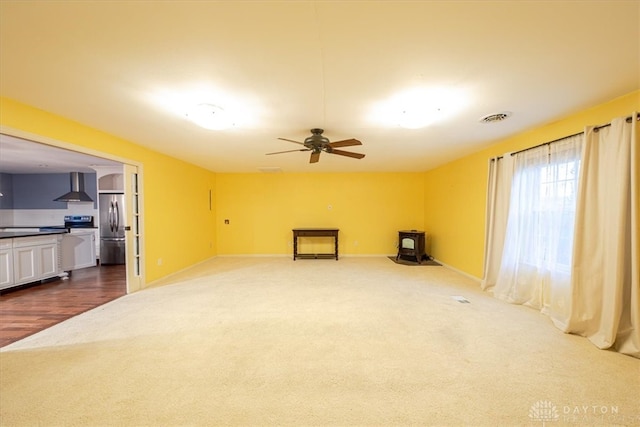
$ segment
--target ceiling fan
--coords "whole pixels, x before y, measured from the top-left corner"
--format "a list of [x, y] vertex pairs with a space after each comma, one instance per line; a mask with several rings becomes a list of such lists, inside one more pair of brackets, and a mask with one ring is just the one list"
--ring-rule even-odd
[[284, 153], [302, 151], [311, 151], [310, 162], [308, 163], [315, 163], [319, 161], [320, 153], [323, 151], [330, 154], [335, 154], [358, 159], [364, 158], [365, 154], [335, 149], [338, 147], [342, 147], [362, 145], [361, 141], [354, 139], [349, 139], [332, 142], [321, 134], [325, 131], [323, 129], [315, 128], [310, 130], [312, 135], [304, 139], [304, 142], [300, 142], [284, 138], [278, 138], [278, 139], [290, 142], [304, 146], [306, 148], [269, 153], [267, 155], [279, 154]]

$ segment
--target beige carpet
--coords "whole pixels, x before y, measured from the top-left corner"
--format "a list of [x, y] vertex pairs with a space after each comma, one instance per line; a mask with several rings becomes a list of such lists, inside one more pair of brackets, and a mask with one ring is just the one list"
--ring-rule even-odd
[[480, 291], [476, 283], [444, 267], [412, 268], [396, 264], [382, 257], [292, 261], [289, 257], [216, 258], [165, 281], [163, 285], [118, 299], [2, 349], [0, 356], [0, 424], [6, 426], [182, 426], [250, 425], [384, 426], [389, 425], [640, 425], [640, 360], [595, 348], [584, 338], [562, 334], [544, 316], [528, 308], [506, 304]]

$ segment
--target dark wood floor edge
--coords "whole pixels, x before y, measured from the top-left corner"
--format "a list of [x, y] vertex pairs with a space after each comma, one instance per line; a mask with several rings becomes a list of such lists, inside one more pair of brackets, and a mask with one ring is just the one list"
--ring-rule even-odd
[[48, 281], [42, 283], [36, 282], [4, 294], [0, 296], [0, 348], [49, 328], [78, 315], [82, 314], [116, 300], [126, 295], [126, 266], [120, 266], [92, 267], [75, 271], [73, 275]]

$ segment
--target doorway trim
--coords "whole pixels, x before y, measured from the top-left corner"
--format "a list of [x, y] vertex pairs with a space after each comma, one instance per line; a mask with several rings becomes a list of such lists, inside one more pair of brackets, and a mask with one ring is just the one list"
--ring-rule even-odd
[[[127, 238], [125, 247], [126, 271], [126, 284], [127, 294], [143, 289], [146, 285], [145, 268], [145, 254], [143, 240], [144, 232], [143, 187], [143, 164], [140, 162], [63, 141], [5, 126], [0, 126], [0, 134], [14, 137], [54, 147], [122, 163], [125, 174], [136, 174], [136, 191], [135, 195], [131, 185], [125, 185], [124, 192], [126, 201], [137, 200], [138, 208], [136, 232], [139, 236], [137, 249], [134, 248], [133, 239]], [[130, 264], [132, 260], [136, 260], [138, 267], [134, 268]], [[128, 222], [132, 220], [132, 216], [126, 215]], [[130, 222], [127, 226], [134, 228]]]

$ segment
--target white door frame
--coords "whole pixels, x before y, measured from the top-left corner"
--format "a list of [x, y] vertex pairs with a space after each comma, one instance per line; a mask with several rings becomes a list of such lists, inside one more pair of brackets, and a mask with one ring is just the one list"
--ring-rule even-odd
[[144, 261], [143, 254], [144, 242], [142, 228], [143, 223], [142, 206], [142, 174], [139, 167], [128, 164], [123, 164], [125, 196], [125, 235], [127, 282], [127, 294], [141, 290], [144, 286]]

